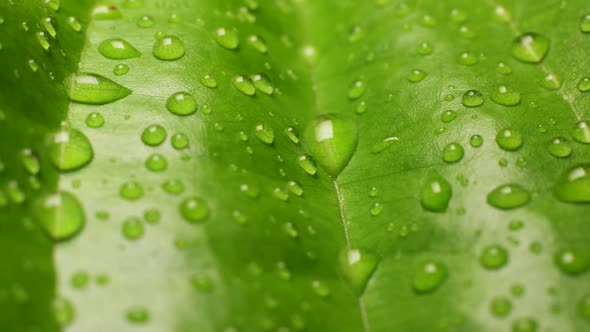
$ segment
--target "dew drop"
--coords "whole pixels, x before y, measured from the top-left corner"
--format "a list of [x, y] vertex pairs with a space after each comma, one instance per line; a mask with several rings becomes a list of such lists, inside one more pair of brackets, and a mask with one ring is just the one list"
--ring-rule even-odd
[[590, 77], [584, 77], [578, 82], [577, 87], [577, 89], [581, 92], [585, 92], [590, 91]]
[[373, 273], [377, 266], [378, 261], [378, 257], [375, 255], [355, 249], [351, 249], [342, 253], [340, 257], [340, 262], [343, 273], [356, 292], [358, 294], [362, 294], [370, 277]]
[[557, 90], [561, 87], [561, 83], [559, 79], [555, 74], [549, 73], [542, 79], [540, 83], [541, 87], [542, 87], [548, 90]]
[[130, 217], [125, 219], [122, 225], [122, 233], [125, 238], [129, 240], [137, 240], [143, 237], [144, 233], [144, 228], [143, 224], [139, 218], [135, 217]]
[[566, 248], [562, 249], [555, 253], [554, 258], [554, 262], [561, 271], [567, 274], [574, 275], [580, 274], [586, 271], [590, 268], [590, 254], [586, 251], [580, 248]]
[[554, 188], [554, 193], [558, 199], [565, 202], [574, 203], [590, 203], [590, 164], [582, 164], [572, 168], [561, 176]]
[[504, 296], [500, 296], [493, 298], [490, 304], [490, 312], [496, 317], [504, 317], [508, 315], [511, 311], [512, 309], [512, 303], [508, 297]]
[[423, 208], [432, 212], [445, 212], [448, 208], [449, 203], [452, 196], [452, 188], [449, 182], [439, 176], [431, 176], [423, 185], [420, 192], [420, 202]]
[[174, 134], [171, 138], [171, 144], [173, 148], [177, 150], [181, 150], [186, 149], [189, 145], [189, 140], [186, 134], [182, 133], [176, 133], [178, 134]]
[[268, 50], [267, 45], [264, 39], [261, 37], [257, 35], [252, 35], [248, 37], [248, 44], [251, 46], [260, 53], [263, 54], [267, 54]]
[[108, 39], [101, 42], [98, 48], [100, 54], [109, 59], [120, 60], [128, 59], [138, 57], [142, 54], [138, 50], [124, 39], [118, 38], [111, 38], [113, 39]]
[[196, 100], [192, 95], [187, 92], [177, 92], [168, 98], [166, 103], [166, 107], [170, 112], [174, 114], [183, 116], [192, 114], [196, 112], [198, 107], [198, 104]]
[[114, 67], [113, 71], [113, 75], [114, 74], [117, 76], [121, 76], [127, 74], [129, 71], [129, 66], [125, 64], [118, 64]]
[[179, 180], [168, 180], [162, 184], [162, 189], [166, 192], [170, 194], [177, 195], [183, 192], [184, 192], [185, 188], [184, 184]]
[[153, 18], [151, 16], [147, 15], [144, 15], [140, 17], [137, 22], [137, 26], [141, 28], [149, 28], [153, 26], [154, 26], [155, 22]]
[[65, 327], [71, 324], [74, 320], [76, 315], [74, 306], [71, 301], [67, 299], [62, 297], [57, 297], [54, 301], [52, 305], [52, 309], [54, 314], [54, 316], [57, 322], [61, 327]]
[[39, 32], [37, 32], [36, 35], [37, 40], [42, 48], [46, 51], [50, 51], [49, 50], [51, 46], [45, 34], [45, 32], [41, 31]]
[[450, 143], [443, 148], [442, 154], [442, 158], [444, 162], [449, 163], [454, 163], [459, 161], [463, 158], [464, 154], [464, 149], [461, 144], [455, 143]]
[[36, 201], [33, 209], [35, 215], [44, 229], [51, 238], [57, 241], [64, 240], [71, 238], [80, 232], [84, 226], [85, 222], [85, 215], [81, 204], [75, 196], [67, 192], [59, 192], [59, 193], [48, 195], [40, 198]]
[[91, 144], [87, 137], [81, 132], [75, 129], [63, 129], [52, 135], [51, 145], [49, 147], [49, 155], [55, 167], [61, 171], [70, 171], [75, 170], [87, 165], [92, 159], [94, 155], [93, 149]]
[[[578, 303], [577, 307], [579, 315], [584, 319], [589, 322], [590, 322], [590, 294], [588, 294], [583, 297], [582, 297]], [[589, 30], [590, 32], [590, 28], [589, 26]]]
[[157, 146], [163, 143], [167, 137], [167, 133], [164, 127], [158, 124], [154, 124], [147, 127], [142, 131], [141, 139], [143, 143], [149, 146]]
[[572, 148], [567, 139], [560, 137], [556, 137], [551, 140], [551, 142], [548, 147], [548, 150], [550, 153], [552, 155], [559, 158], [565, 158], [570, 156], [572, 152]]
[[549, 39], [541, 34], [535, 33], [526, 33], [514, 39], [512, 46], [512, 54], [516, 59], [526, 63], [540, 63], [549, 49]]
[[216, 29], [214, 33], [214, 38], [219, 45], [229, 50], [236, 50], [239, 46], [239, 40], [238, 33], [237, 29], [233, 28], [219, 27], [221, 28]]
[[39, 160], [36, 155], [35, 155], [31, 149], [23, 149], [20, 154], [21, 160], [22, 163], [26, 171], [31, 175], [35, 175], [39, 173], [41, 167], [40, 164]]
[[153, 55], [160, 60], [169, 61], [177, 60], [181, 58], [185, 55], [185, 47], [183, 42], [180, 38], [171, 35], [167, 35], [157, 39], [153, 47]]
[[424, 56], [432, 54], [433, 50], [433, 46], [428, 42], [423, 42], [419, 44], [418, 47], [417, 51], [419, 55], [423, 55]]
[[360, 80], [355, 80], [351, 85], [348, 91], [348, 98], [351, 100], [355, 100], [359, 98], [365, 93], [366, 87], [364, 81]]
[[139, 183], [134, 181], [130, 181], [125, 183], [120, 187], [119, 194], [122, 198], [129, 200], [136, 200], [144, 196], [144, 191], [143, 186]]
[[448, 274], [446, 266], [441, 263], [432, 260], [428, 260], [418, 265], [414, 273], [412, 281], [412, 286], [414, 290], [418, 293], [427, 293], [431, 292], [440, 287], [442, 283], [446, 280]]
[[298, 144], [300, 140], [299, 137], [298, 131], [293, 127], [288, 127], [285, 131], [285, 133], [287, 136], [293, 143]]
[[302, 154], [304, 155], [299, 156], [297, 161], [301, 168], [307, 173], [312, 176], [316, 174], [317, 172], [317, 165], [315, 161], [311, 156], [307, 154]]
[[510, 128], [505, 128], [500, 130], [497, 135], [495, 140], [498, 146], [502, 149], [506, 151], [513, 151], [517, 150], [522, 146], [523, 142], [522, 134], [518, 130]]
[[586, 14], [581, 18], [579, 28], [580, 26], [580, 31], [584, 32], [585, 33], [590, 33], [590, 14]]
[[82, 30], [82, 26], [78, 19], [75, 17], [72, 16], [67, 18], [67, 23], [70, 27], [70, 28], [76, 32], [80, 32]]
[[255, 126], [255, 136], [262, 142], [269, 145], [273, 144], [274, 140], [274, 130], [269, 126], [265, 124], [261, 123]]
[[590, 144], [590, 121], [586, 120], [582, 120], [577, 123], [576, 124], [571, 133], [572, 138], [576, 141], [582, 143], [586, 144]]
[[168, 163], [166, 159], [163, 155], [157, 153], [153, 153], [155, 154], [152, 154], [146, 159], [145, 164], [146, 168], [150, 171], [155, 172], [161, 172], [167, 169]]
[[451, 110], [445, 110], [441, 115], [441, 121], [445, 123], [448, 123], [453, 121], [457, 118], [457, 114], [455, 111]]
[[206, 202], [202, 198], [196, 197], [191, 197], [184, 200], [180, 205], [179, 209], [182, 216], [186, 221], [192, 224], [202, 223], [202, 222], [206, 221], [209, 215], [209, 208]]
[[520, 207], [526, 204], [530, 201], [530, 193], [525, 189], [521, 186], [517, 184], [506, 184], [498, 187], [491, 191], [487, 196], [487, 200], [488, 204], [497, 208], [506, 210]]
[[483, 143], [484, 141], [482, 136], [477, 134], [475, 134], [470, 137], [470, 145], [473, 147], [480, 147]]
[[517, 91], [509, 85], [499, 85], [494, 89], [490, 95], [490, 99], [494, 102], [500, 105], [507, 106], [514, 106], [520, 103], [521, 99], [521, 95], [519, 91]]
[[125, 316], [128, 322], [132, 324], [144, 324], [148, 322], [150, 318], [149, 312], [145, 307], [141, 306], [137, 306], [127, 310]]
[[254, 85], [250, 79], [242, 75], [235, 76], [232, 82], [233, 86], [239, 91], [248, 96], [252, 96], [256, 94], [256, 89]]
[[218, 84], [215, 78], [208, 74], [207, 74], [202, 77], [201, 77], [200, 81], [203, 86], [210, 88], [215, 88], [219, 85]]
[[477, 64], [479, 61], [477, 56], [471, 52], [466, 51], [461, 53], [460, 53], [457, 59], [458, 64], [469, 66]]
[[419, 69], [414, 69], [409, 73], [408, 78], [407, 76], [409, 82], [416, 83], [422, 81], [427, 76], [426, 72], [423, 71]]
[[268, 95], [272, 95], [274, 91], [274, 88], [272, 84], [271, 80], [266, 74], [260, 73], [251, 76], [251, 80], [253, 83], [256, 89]]
[[501, 267], [505, 266], [508, 261], [508, 256], [509, 258], [508, 252], [504, 247], [497, 245], [491, 245], [484, 248], [479, 258], [480, 263], [484, 268], [492, 270], [500, 269]]
[[42, 25], [45, 30], [51, 37], [55, 39], [57, 36], [57, 32], [53, 24], [53, 19], [50, 17], [44, 17], [41, 22]]
[[329, 114], [327, 115], [322, 115], [311, 121], [304, 133], [304, 141], [305, 145], [309, 151], [315, 158], [323, 169], [334, 178], [345, 168], [356, 151], [357, 143], [357, 129], [355, 121], [343, 115], [335, 114]]
[[70, 78], [67, 91], [69, 96], [72, 101], [82, 103], [100, 105], [110, 103], [126, 97], [133, 92], [125, 87], [124, 87], [109, 79], [99, 75], [90, 73], [81, 73]]
[[462, 98], [462, 104], [467, 107], [476, 107], [482, 105], [484, 102], [484, 98], [482, 94], [479, 91], [475, 90], [470, 90], [466, 92], [465, 92]]
[[504, 62], [498, 62], [496, 69], [497, 72], [501, 74], [508, 75], [512, 73], [512, 69], [511, 66], [510, 66]]
[[287, 184], [287, 189], [292, 193], [299, 197], [303, 196], [303, 190], [301, 186], [301, 185], [294, 181], [289, 181]]

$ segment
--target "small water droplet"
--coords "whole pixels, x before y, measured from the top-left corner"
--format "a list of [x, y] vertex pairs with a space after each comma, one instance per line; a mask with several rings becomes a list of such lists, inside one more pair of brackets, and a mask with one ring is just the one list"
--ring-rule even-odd
[[499, 85], [494, 89], [490, 95], [490, 99], [494, 102], [500, 105], [507, 106], [514, 106], [520, 103], [521, 99], [521, 93], [508, 85]]
[[304, 154], [298, 157], [298, 163], [303, 170], [310, 175], [315, 175], [317, 171], [317, 166], [315, 161], [311, 156], [307, 154]]
[[125, 64], [118, 64], [114, 67], [113, 71], [113, 75], [114, 74], [117, 76], [121, 76], [127, 74], [129, 71], [129, 66]]
[[394, 143], [399, 141], [399, 137], [391, 136], [393, 137], [388, 137], [378, 142], [371, 147], [371, 153], [376, 154], [378, 154], [384, 151], [394, 144]]
[[419, 69], [414, 69], [409, 73], [408, 77], [408, 81], [415, 83], [422, 81], [427, 76], [426, 72], [423, 71]]
[[351, 85], [348, 91], [348, 97], [350, 100], [354, 100], [360, 98], [365, 92], [366, 88], [366, 84], [361, 80], [355, 80]]
[[144, 233], [144, 228], [143, 224], [139, 218], [135, 217], [130, 217], [125, 219], [122, 225], [122, 233], [125, 238], [129, 240], [137, 240], [143, 237]]
[[444, 162], [449, 163], [454, 163], [459, 161], [463, 158], [464, 154], [464, 149], [461, 144], [455, 143], [450, 143], [443, 148], [442, 154], [442, 158]]
[[512, 324], [512, 332], [537, 332], [538, 328], [538, 323], [532, 318], [526, 317], [522, 317], [514, 320]]
[[418, 54], [423, 55], [423, 56], [432, 54], [433, 50], [433, 45], [428, 42], [423, 42], [418, 45], [418, 49], [417, 50]]
[[483, 143], [484, 142], [483, 137], [477, 134], [470, 136], [470, 145], [473, 147], [480, 147]]
[[311, 285], [312, 289], [315, 294], [321, 298], [326, 298], [330, 295], [330, 291], [327, 285], [318, 280], [314, 280]]
[[144, 193], [143, 186], [139, 183], [134, 181], [130, 181], [123, 184], [122, 184], [119, 191], [119, 195], [123, 198], [129, 200], [136, 200], [142, 197], [143, 197]]
[[288, 127], [285, 131], [285, 133], [287, 136], [293, 143], [298, 144], [299, 142], [299, 135], [295, 127]]
[[507, 75], [512, 73], [512, 69], [511, 66], [510, 66], [504, 62], [498, 62], [496, 69], [497, 72], [501, 74]]
[[498, 187], [491, 191], [487, 196], [487, 201], [490, 205], [500, 209], [512, 209], [520, 207], [526, 204], [530, 201], [530, 193], [525, 189], [521, 186], [517, 184], [506, 184]]
[[508, 315], [511, 311], [512, 309], [512, 304], [509, 298], [505, 296], [498, 296], [493, 298], [490, 304], [490, 311], [494, 316], [499, 317], [504, 317]]
[[455, 111], [451, 110], [445, 110], [441, 115], [441, 121], [445, 123], [448, 123], [453, 121], [457, 118], [457, 114]]
[[221, 28], [216, 29], [214, 33], [214, 38], [219, 45], [229, 50], [236, 50], [239, 45], [239, 40], [238, 33], [237, 29], [233, 28], [219, 27]]
[[158, 124], [154, 124], [147, 127], [143, 130], [141, 137], [142, 142], [147, 145], [152, 146], [157, 146], [163, 143], [167, 137], [167, 133], [164, 127]]
[[418, 293], [428, 293], [433, 291], [439, 287], [446, 280], [448, 272], [446, 266], [439, 262], [431, 260], [429, 260], [422, 263], [417, 266], [413, 276], [412, 282], [412, 286], [414, 290]]
[[69, 80], [69, 87], [67, 91], [71, 100], [80, 103], [101, 105], [113, 102], [126, 97], [133, 92], [125, 87], [124, 87], [109, 79], [99, 75], [90, 73], [82, 73], [72, 76]]
[[146, 159], [145, 164], [146, 168], [150, 171], [155, 172], [160, 172], [165, 171], [168, 165], [166, 158], [162, 155], [157, 153], [153, 153], [155, 154], [152, 154]]
[[452, 188], [449, 182], [440, 176], [431, 176], [426, 180], [421, 189], [420, 194], [420, 201], [422, 206], [427, 210], [434, 212], [444, 212], [447, 210], [452, 194]]
[[196, 197], [191, 197], [184, 200], [180, 205], [179, 209], [182, 216], [186, 221], [192, 224], [201, 223], [207, 220], [209, 213], [209, 208], [206, 202], [202, 198]]
[[150, 27], [154, 26], [155, 23], [154, 18], [148, 15], [144, 15], [140, 17], [137, 22], [137, 26], [141, 28], [150, 28]]
[[289, 191], [297, 196], [301, 197], [303, 194], [303, 190], [301, 186], [301, 185], [294, 181], [290, 181], [287, 183], [287, 187]]
[[188, 147], [189, 145], [189, 140], [187, 135], [183, 133], [176, 133], [178, 134], [174, 134], [171, 138], [171, 144], [175, 150], [182, 150]]
[[551, 142], [548, 147], [548, 150], [550, 153], [552, 155], [559, 158], [565, 158], [571, 155], [572, 151], [572, 148], [567, 139], [560, 137], [556, 137], [551, 140]]
[[51, 46], [46, 36], [45, 32], [41, 31], [39, 32], [37, 32], [36, 35], [38, 41], [40, 45], [45, 51], [49, 51], [49, 50]]
[[153, 47], [153, 56], [161, 60], [168, 61], [172, 61], [177, 60], [181, 58], [185, 55], [185, 47], [183, 42], [180, 38], [171, 35], [167, 35], [157, 39]]
[[274, 91], [274, 88], [271, 81], [270, 77], [263, 73], [259, 73], [251, 76], [251, 80], [256, 88], [257, 89], [262, 92], [268, 95], [272, 95]]
[[349, 31], [348, 40], [349, 43], [355, 43], [359, 41], [364, 35], [364, 31], [362, 27], [358, 25], [353, 25]]
[[[586, 294], [588, 295], [583, 296], [578, 303], [577, 307], [579, 315], [584, 319], [589, 322], [590, 322], [590, 294]], [[590, 30], [590, 25], [589, 27], [589, 32]]]
[[60, 7], [60, 0], [44, 0], [44, 4], [48, 7], [54, 11], [59, 11]]
[[119, 38], [111, 38], [113, 39], [108, 39], [101, 42], [98, 48], [100, 54], [109, 59], [120, 60], [128, 59], [138, 57], [142, 54], [138, 50], [127, 41], [123, 39]]
[[571, 133], [572, 138], [576, 141], [582, 143], [586, 144], [590, 144], [590, 121], [586, 120], [582, 120], [578, 122], [577, 122]]
[[535, 33], [525, 33], [518, 37], [513, 41], [512, 48], [512, 54], [516, 59], [526, 63], [540, 63], [549, 49], [549, 39], [541, 34]]
[[239, 91], [248, 96], [252, 96], [256, 94], [256, 89], [254, 85], [250, 79], [242, 75], [235, 76], [232, 82], [233, 86]]
[[265, 124], [261, 123], [255, 126], [255, 136], [262, 142], [269, 145], [273, 144], [274, 140], [274, 130], [269, 126]]
[[60, 327], [65, 327], [71, 324], [74, 320], [76, 315], [74, 306], [71, 301], [67, 299], [62, 297], [57, 297], [52, 304], [52, 308], [55, 318]]
[[162, 184], [162, 189], [166, 192], [170, 194], [177, 195], [185, 191], [185, 187], [181, 180], [168, 180]]
[[581, 248], [565, 248], [560, 250], [555, 253], [554, 258], [555, 263], [561, 271], [567, 274], [575, 275], [580, 274], [586, 271], [590, 268], [590, 254], [585, 250]]
[[474, 54], [473, 53], [468, 51], [463, 51], [465, 52], [460, 53], [457, 59], [458, 64], [469, 66], [477, 64], [479, 61], [478, 57]]
[[577, 89], [581, 92], [585, 92], [590, 91], [590, 77], [586, 77], [588, 76], [581, 78], [577, 85]]
[[35, 202], [34, 213], [37, 218], [44, 229], [51, 238], [57, 241], [64, 240], [71, 238], [80, 232], [84, 226], [85, 222], [85, 215], [81, 204], [75, 196], [67, 192], [61, 192], [41, 197]]
[[148, 322], [150, 318], [149, 312], [145, 307], [141, 306], [139, 306], [128, 309], [125, 315], [128, 322], [132, 324], [144, 324]]
[[476, 107], [482, 105], [484, 102], [484, 98], [482, 94], [479, 91], [475, 90], [470, 90], [466, 92], [465, 92], [462, 98], [462, 104], [467, 107]]
[[29, 174], [34, 175], [38, 174], [41, 168], [39, 160], [32, 150], [30, 149], [23, 149], [20, 154], [21, 158], [21, 161], [25, 169]]
[[506, 265], [508, 261], [508, 251], [503, 247], [499, 245], [491, 245], [484, 248], [479, 258], [480, 263], [484, 268], [493, 270], [498, 269]]
[[91, 144], [87, 137], [81, 132], [75, 129], [63, 129], [52, 135], [51, 145], [49, 147], [49, 155], [55, 167], [61, 171], [70, 171], [75, 170], [87, 165], [92, 159], [94, 155], [93, 149]]
[[260, 36], [256, 35], [252, 35], [248, 37], [248, 44], [254, 48], [256, 50], [262, 54], [267, 54], [268, 50], [265, 40]]
[[495, 140], [498, 146], [502, 149], [508, 151], [514, 151], [519, 149], [523, 145], [523, 141], [522, 134], [518, 130], [510, 128], [505, 128], [500, 130], [497, 135]]
[[210, 88], [215, 88], [219, 85], [218, 84], [215, 78], [208, 74], [207, 74], [202, 77], [201, 77], [200, 81], [203, 86]]
[[590, 14], [586, 14], [584, 15], [583, 15], [580, 21], [580, 26], [579, 24], [580, 31], [584, 32], [585, 33], [589, 33], [590, 31]]
[[196, 100], [190, 93], [186, 92], [177, 92], [168, 98], [166, 103], [166, 107], [170, 112], [174, 114], [183, 116], [192, 114], [197, 111], [198, 105]]

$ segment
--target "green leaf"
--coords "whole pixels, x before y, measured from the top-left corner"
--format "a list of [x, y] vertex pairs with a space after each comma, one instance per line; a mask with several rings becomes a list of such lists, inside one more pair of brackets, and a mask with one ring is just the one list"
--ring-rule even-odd
[[582, 1], [437, 1], [235, 0], [227, 1], [119, 0], [3, 1], [0, 5], [0, 216], [0, 322], [3, 331], [389, 331], [584, 331], [590, 329], [590, 185], [589, 66], [588, 59], [590, 6]]

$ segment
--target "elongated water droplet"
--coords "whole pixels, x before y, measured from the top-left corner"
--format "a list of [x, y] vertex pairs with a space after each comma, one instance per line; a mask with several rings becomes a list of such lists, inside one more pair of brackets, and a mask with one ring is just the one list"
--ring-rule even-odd
[[440, 287], [442, 283], [446, 280], [448, 274], [446, 266], [441, 263], [431, 260], [429, 260], [418, 265], [414, 273], [412, 281], [412, 286], [415, 292], [420, 293], [427, 293], [431, 292]]
[[67, 23], [71, 28], [73, 30], [77, 32], [79, 32], [82, 30], [82, 26], [78, 19], [75, 17], [72, 16], [67, 18]]
[[172, 61], [177, 60], [181, 58], [185, 55], [186, 50], [183, 42], [180, 38], [171, 35], [167, 35], [160, 38], [156, 41], [153, 47], [153, 56], [161, 60], [168, 61]]
[[496, 142], [501, 149], [508, 151], [513, 151], [517, 150], [522, 146], [523, 142], [522, 134], [518, 130], [510, 128], [504, 128], [498, 132], [496, 138]]
[[521, 186], [517, 184], [506, 184], [498, 187], [491, 191], [487, 196], [487, 201], [490, 205], [500, 209], [512, 209], [520, 207], [526, 204], [530, 201], [530, 193], [525, 189]]
[[35, 203], [34, 212], [40, 223], [48, 234], [56, 241], [68, 239], [79, 233], [83, 228], [85, 221], [84, 211], [78, 199], [73, 195], [67, 192], [62, 192], [50, 195], [39, 198]]
[[45, 5], [54, 11], [59, 11], [60, 7], [60, 0], [44, 0]]
[[508, 251], [503, 247], [499, 245], [491, 245], [484, 248], [481, 254], [479, 259], [480, 263], [484, 268], [493, 270], [498, 269], [504, 266], [508, 261]]
[[519, 60], [526, 63], [540, 63], [549, 49], [549, 39], [542, 35], [537, 33], [526, 33], [514, 39], [512, 46], [512, 55]]
[[239, 91], [248, 96], [252, 96], [256, 94], [256, 89], [254, 85], [250, 79], [242, 75], [241, 75], [234, 77], [234, 78], [232, 82], [233, 86]]
[[45, 51], [49, 51], [49, 50], [51, 46], [46, 36], [45, 32], [41, 31], [39, 32], [37, 32], [36, 36], [38, 41], [40, 45]]
[[298, 163], [303, 170], [310, 175], [314, 176], [317, 172], [317, 166], [315, 161], [310, 155], [306, 154], [305, 154], [298, 157]]
[[274, 130], [269, 126], [265, 124], [261, 123], [262, 124], [257, 124], [255, 128], [255, 134], [258, 139], [262, 142], [269, 145], [273, 144], [274, 140]]
[[482, 94], [479, 91], [475, 90], [470, 90], [466, 92], [465, 92], [462, 98], [462, 104], [467, 107], [476, 107], [482, 105], [484, 102], [484, 98]]
[[304, 134], [304, 142], [309, 151], [323, 168], [333, 177], [337, 177], [340, 172], [344, 169], [356, 151], [357, 141], [357, 130], [356, 123], [351, 119], [339, 114], [332, 114], [319, 116], [309, 124]]
[[188, 222], [192, 224], [201, 223], [207, 220], [209, 213], [209, 208], [206, 202], [202, 198], [196, 197], [191, 197], [184, 200], [181, 204], [179, 208], [181, 214], [184, 219]]
[[581, 164], [570, 169], [561, 176], [554, 188], [554, 193], [556, 197], [562, 201], [572, 203], [590, 203], [590, 164]]
[[289, 191], [299, 197], [303, 196], [303, 189], [301, 186], [301, 185], [294, 181], [290, 181], [287, 183], [287, 187]]
[[124, 39], [118, 38], [114, 38], [105, 40], [99, 45], [98, 49], [101, 55], [109, 59], [121, 60], [130, 58], [139, 57], [141, 54], [137, 49]]
[[233, 28], [219, 27], [214, 33], [214, 37], [217, 43], [221, 46], [229, 50], [236, 50], [239, 45], [239, 40], [238, 33], [237, 29]]
[[312, 288], [313, 292], [321, 298], [326, 298], [330, 295], [330, 291], [327, 285], [318, 280], [314, 280], [312, 283]]
[[75, 129], [63, 129], [52, 135], [52, 143], [49, 148], [49, 155], [55, 167], [61, 171], [70, 171], [78, 169], [88, 164], [92, 159], [94, 154], [92, 146], [87, 137], [81, 132]]
[[561, 271], [567, 274], [575, 275], [580, 274], [587, 271], [590, 267], [590, 253], [583, 248], [579, 247], [570, 247], [562, 249], [555, 253], [554, 258], [555, 263]]
[[257, 35], [252, 35], [248, 37], [248, 44], [252, 46], [254, 49], [263, 54], [267, 54], [268, 50], [265, 40], [261, 37]]
[[196, 100], [192, 95], [187, 92], [177, 92], [168, 98], [166, 103], [166, 107], [170, 112], [174, 114], [183, 116], [192, 114], [196, 112], [198, 107], [198, 104]]
[[499, 85], [494, 89], [490, 95], [490, 99], [494, 102], [500, 105], [507, 106], [514, 106], [520, 103], [521, 99], [521, 94], [509, 85]]
[[32, 150], [30, 149], [23, 149], [21, 152], [21, 160], [23, 165], [25, 169], [29, 174], [34, 175], [38, 174], [41, 168], [39, 160]]
[[298, 144], [300, 140], [299, 139], [299, 134], [295, 127], [288, 127], [285, 131], [285, 133], [287, 136], [293, 143]]
[[348, 97], [350, 100], [354, 100], [359, 98], [365, 93], [366, 87], [364, 81], [360, 80], [355, 80], [351, 85], [348, 92]]
[[376, 154], [378, 154], [384, 151], [394, 144], [394, 143], [399, 141], [398, 137], [391, 136], [393, 137], [388, 137], [379, 142], [375, 144], [371, 147], [371, 153]]
[[262, 92], [268, 95], [272, 95], [274, 91], [274, 88], [272, 84], [271, 80], [267, 75], [263, 73], [259, 73], [251, 76], [251, 80], [256, 88], [257, 89]]
[[341, 268], [344, 274], [353, 287], [357, 294], [362, 294], [370, 277], [373, 273], [378, 263], [378, 259], [375, 255], [355, 249], [350, 249], [342, 253], [340, 259]]
[[41, 23], [46, 32], [53, 38], [55, 39], [57, 36], [57, 31], [56, 31], [54, 26], [53, 23], [54, 20], [50, 17], [46, 17], [42, 19]]
[[132, 91], [123, 86], [120, 85], [109, 79], [99, 75], [90, 73], [81, 73], [70, 78], [69, 83], [68, 94], [71, 100], [76, 102], [88, 104], [95, 104], [100, 105], [110, 103], [126, 97], [132, 93]]
[[576, 124], [571, 133], [572, 138], [576, 141], [582, 143], [586, 144], [590, 144], [590, 121], [586, 120], [582, 120], [577, 123]]
[[420, 194], [420, 201], [422, 206], [427, 210], [434, 212], [444, 212], [447, 210], [452, 194], [452, 188], [450, 183], [440, 176], [431, 176], [426, 180], [421, 189]]

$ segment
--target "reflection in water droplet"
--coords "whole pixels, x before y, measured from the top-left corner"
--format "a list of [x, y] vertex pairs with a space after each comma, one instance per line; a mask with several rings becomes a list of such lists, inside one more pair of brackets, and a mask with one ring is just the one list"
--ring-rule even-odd
[[470, 145], [473, 147], [480, 147], [483, 143], [484, 142], [483, 137], [477, 134], [475, 134], [470, 137]]
[[423, 71], [419, 69], [414, 69], [409, 73], [408, 77], [408, 81], [415, 83], [422, 81], [427, 76], [426, 72]]

